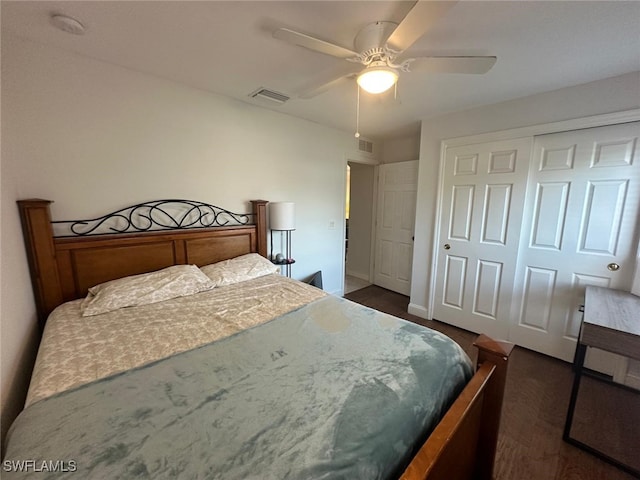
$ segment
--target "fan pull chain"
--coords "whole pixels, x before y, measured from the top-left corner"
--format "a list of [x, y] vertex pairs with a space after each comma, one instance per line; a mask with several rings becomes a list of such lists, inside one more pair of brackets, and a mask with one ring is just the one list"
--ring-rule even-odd
[[359, 118], [360, 98], [360, 88], [359, 84], [356, 83], [357, 87], [357, 95], [356, 116], [356, 127], [355, 138], [359, 138], [360, 137], [359, 128]]

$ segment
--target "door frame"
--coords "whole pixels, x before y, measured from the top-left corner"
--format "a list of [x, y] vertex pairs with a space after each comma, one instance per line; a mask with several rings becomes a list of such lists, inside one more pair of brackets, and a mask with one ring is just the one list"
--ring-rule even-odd
[[[344, 242], [346, 235], [346, 226], [344, 220], [344, 214], [346, 210], [346, 203], [347, 167], [350, 162], [372, 166], [374, 170], [373, 191], [374, 196], [372, 206], [372, 229], [375, 227], [375, 220], [377, 213], [377, 182], [379, 166], [381, 162], [373, 158], [360, 157], [346, 154], [343, 159], [342, 178], [343, 176], [342, 189], [342, 208], [341, 212], [342, 217], [341, 226], [342, 235], [341, 236], [343, 244], [341, 259], [341, 283], [340, 296], [344, 296], [345, 288], [346, 266], [346, 259], [345, 255]], [[373, 253], [375, 246], [375, 236], [372, 230], [371, 241], [371, 252], [369, 266], [369, 283], [373, 277], [373, 261], [374, 257]]]
[[[536, 125], [461, 137], [445, 139], [441, 141], [435, 223], [432, 240], [434, 247], [431, 253], [432, 264], [430, 278], [432, 288], [427, 297], [427, 311], [429, 319], [433, 318], [433, 314], [435, 302], [435, 285], [438, 262], [437, 247], [440, 234], [440, 226], [442, 218], [442, 199], [444, 184], [444, 165], [447, 148], [488, 142], [514, 139], [588, 128], [640, 121], [640, 108], [613, 113], [597, 115], [557, 122]], [[631, 284], [640, 288], [640, 241], [639, 243], [634, 276]]]
[[[370, 253], [367, 268], [366, 275], [357, 275], [352, 272], [351, 275], [373, 284], [373, 279], [375, 236], [374, 227], [375, 229], [375, 221], [377, 213], [377, 203], [378, 181], [379, 169], [382, 164], [360, 161], [355, 161], [348, 158], [347, 165], [354, 163], [371, 167], [373, 176], [371, 206], [371, 218], [369, 242]], [[349, 274], [346, 269], [346, 261], [345, 264], [345, 276]], [[351, 179], [353, 179], [353, 170], [351, 174]]]

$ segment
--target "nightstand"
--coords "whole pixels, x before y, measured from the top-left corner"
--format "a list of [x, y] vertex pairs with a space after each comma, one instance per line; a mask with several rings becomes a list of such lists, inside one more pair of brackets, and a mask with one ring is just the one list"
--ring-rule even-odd
[[295, 263], [295, 259], [290, 259], [282, 261], [283, 262], [278, 262], [272, 259], [272, 263], [276, 265], [283, 266], [285, 267], [285, 275], [290, 278], [291, 278], [291, 265]]

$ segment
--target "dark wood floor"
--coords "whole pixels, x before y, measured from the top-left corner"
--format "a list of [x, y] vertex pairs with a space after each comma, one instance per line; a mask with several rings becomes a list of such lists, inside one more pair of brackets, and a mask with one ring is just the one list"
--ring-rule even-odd
[[[605, 462], [564, 442], [562, 436], [573, 376], [570, 364], [516, 346], [512, 355], [508, 374], [498, 448], [495, 467], [495, 480], [632, 480], [634, 477]], [[472, 343], [477, 335], [436, 321], [425, 320], [407, 313], [409, 298], [373, 285], [345, 295], [348, 299], [443, 332], [461, 345], [472, 359], [475, 355]], [[633, 428], [625, 434], [630, 438], [623, 443], [634, 460], [640, 463], [640, 430]], [[635, 395], [628, 405], [613, 412], [620, 419], [620, 412], [634, 411], [635, 421], [640, 417], [639, 396]], [[612, 438], [619, 435], [599, 428], [599, 437]], [[607, 426], [617, 423], [599, 415], [600, 424]], [[605, 397], [610, 392], [619, 390], [603, 384]], [[588, 385], [584, 384], [584, 397], [589, 398]], [[629, 430], [629, 422], [623, 421], [621, 425]], [[581, 424], [592, 424], [592, 416]], [[583, 408], [588, 413], [590, 406]], [[580, 414], [576, 410], [576, 420]]]

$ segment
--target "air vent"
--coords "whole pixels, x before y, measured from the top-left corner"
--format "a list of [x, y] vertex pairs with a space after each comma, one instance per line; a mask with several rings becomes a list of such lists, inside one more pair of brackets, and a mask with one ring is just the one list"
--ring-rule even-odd
[[373, 142], [367, 140], [361, 139], [359, 139], [359, 151], [362, 152], [372, 154], [373, 152]]
[[291, 98], [284, 94], [271, 90], [262, 87], [248, 95], [252, 98], [263, 100], [267, 100], [273, 103], [283, 104]]

